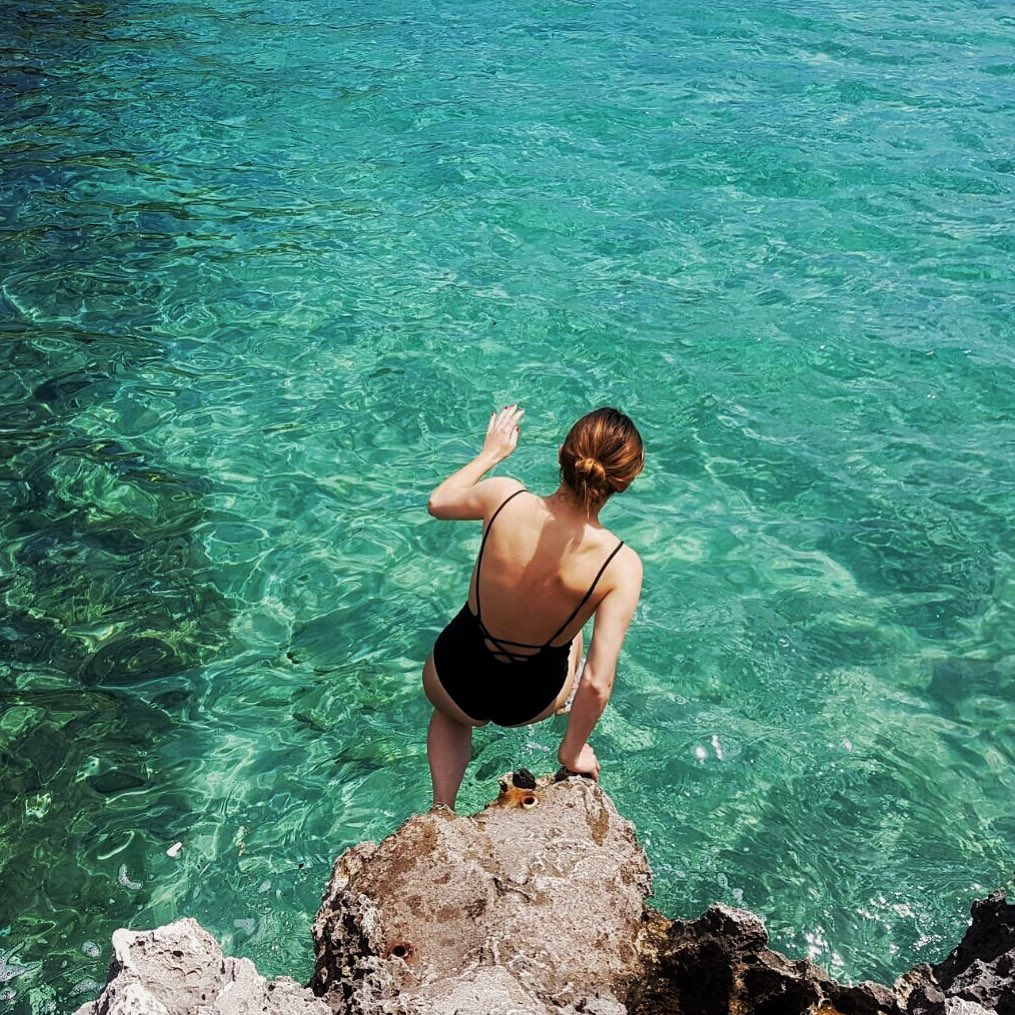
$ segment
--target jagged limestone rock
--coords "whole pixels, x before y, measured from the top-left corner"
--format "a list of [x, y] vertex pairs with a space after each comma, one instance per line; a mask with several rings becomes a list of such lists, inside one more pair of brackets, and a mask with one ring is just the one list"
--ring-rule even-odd
[[187, 918], [150, 931], [117, 930], [113, 936], [113, 959], [106, 987], [96, 1001], [82, 1006], [74, 1015], [254, 1015], [330, 1015], [330, 1010], [308, 990], [285, 976], [269, 983], [249, 960], [224, 957], [216, 941], [195, 920]]
[[792, 961], [767, 947], [767, 933], [762, 921], [752, 913], [714, 904], [696, 921], [673, 921], [646, 975], [631, 987], [627, 997], [628, 1015], [901, 1015], [893, 992], [876, 983], [865, 983], [852, 987], [839, 984], [808, 960]]
[[536, 789], [522, 789], [505, 779], [499, 800], [476, 815], [461, 818], [439, 810], [413, 817], [379, 845], [365, 844], [349, 849], [338, 860], [313, 929], [317, 960], [312, 986], [337, 1011], [351, 1015], [374, 1013], [489, 1013], [503, 1009], [536, 1013], [594, 1009], [597, 998], [603, 1013], [623, 1011], [616, 998], [643, 970], [642, 947], [647, 928], [643, 905], [651, 884], [648, 864], [631, 827], [596, 784], [577, 778], [556, 783], [541, 779]]
[[1015, 1015], [1015, 908], [999, 893], [973, 904], [971, 924], [960, 945], [939, 964], [915, 966], [890, 989], [875, 983], [843, 986], [808, 960], [791, 960], [769, 949], [764, 924], [756, 915], [717, 904], [695, 921], [669, 921], [643, 904], [651, 886], [648, 865], [631, 828], [596, 784], [579, 779], [533, 781], [505, 779], [499, 801], [470, 818], [437, 811], [413, 817], [382, 843], [355, 846], [338, 858], [314, 928], [317, 961], [311, 991], [284, 977], [268, 983], [247, 959], [224, 958], [213, 938], [189, 918], [153, 931], [116, 931], [110, 979], [98, 1000], [79, 1009], [76, 1015], [488, 1015]]
[[991, 1011], [974, 1002], [969, 1001], [956, 998], [947, 998], [944, 1004], [943, 1015], [992, 1015]]
[[[998, 891], [986, 899], [972, 903], [970, 925], [961, 942], [942, 962], [932, 966], [919, 966], [904, 978], [907, 982], [906, 1013], [912, 1015], [977, 1015], [977, 1007], [998, 1015], [1015, 1015], [1015, 905], [1007, 903], [1004, 893]], [[958, 1002], [966, 1002], [966, 1008], [958, 1007]]]

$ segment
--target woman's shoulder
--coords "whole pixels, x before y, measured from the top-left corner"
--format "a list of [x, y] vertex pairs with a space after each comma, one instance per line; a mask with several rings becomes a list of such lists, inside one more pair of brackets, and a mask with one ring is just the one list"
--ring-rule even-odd
[[514, 478], [506, 477], [494, 477], [484, 480], [477, 484], [474, 490], [482, 496], [484, 513], [488, 518], [502, 506], [511, 497], [526, 490], [523, 484]]
[[620, 548], [617, 555], [617, 563], [619, 567], [624, 569], [632, 575], [637, 574], [639, 580], [643, 572], [643, 567], [641, 559], [637, 552], [630, 545], [625, 542]]
[[614, 548], [614, 554], [610, 562], [608, 573], [611, 579], [610, 585], [628, 584], [635, 583], [640, 586], [643, 573], [643, 566], [640, 556], [633, 547], [608, 530], [604, 530], [605, 543]]

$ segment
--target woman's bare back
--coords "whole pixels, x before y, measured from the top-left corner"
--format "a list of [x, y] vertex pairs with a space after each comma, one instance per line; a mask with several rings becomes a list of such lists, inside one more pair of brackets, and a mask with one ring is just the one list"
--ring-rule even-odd
[[[479, 597], [484, 625], [499, 639], [531, 646], [543, 646], [552, 638], [554, 644], [568, 644], [591, 617], [611, 586], [609, 575], [601, 570], [622, 542], [600, 524], [591, 522], [576, 525], [572, 516], [556, 511], [552, 500], [525, 491], [504, 504], [493, 525], [487, 520], [482, 555], [474, 566], [468, 606], [477, 613], [476, 575], [480, 580]], [[559, 630], [591, 589], [592, 594], [563, 630]]]

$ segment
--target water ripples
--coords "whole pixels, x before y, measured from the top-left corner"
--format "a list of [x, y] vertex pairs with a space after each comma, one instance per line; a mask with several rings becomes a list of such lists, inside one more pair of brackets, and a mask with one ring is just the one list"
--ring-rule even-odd
[[[1011, 19], [972, 4], [760, 11], [735, 2], [693, 10], [606, 4], [551, 12], [528, 2], [449, 9], [241, 7], [226, 1], [199, 12], [183, 4], [16, 6], [3, 44], [0, 371], [0, 792], [16, 804], [0, 827], [0, 868], [12, 922], [0, 928], [0, 1004], [67, 1009], [96, 988], [111, 930], [192, 915], [268, 973], [309, 971], [309, 923], [334, 856], [348, 844], [382, 836], [428, 800], [418, 670], [437, 631], [463, 600], [478, 533], [427, 519], [427, 490], [472, 451], [489, 406], [520, 399], [530, 411], [511, 471], [542, 491], [555, 484], [554, 450], [571, 419], [594, 404], [620, 403], [646, 434], [649, 470], [606, 519], [643, 554], [647, 582], [614, 699], [596, 737], [606, 782], [650, 850], [661, 909], [686, 917], [718, 898], [763, 913], [778, 945], [858, 980], [936, 958], [958, 938], [969, 901], [1011, 876], [1012, 710], [1012, 308]], [[558, 720], [537, 730], [481, 732], [462, 804], [483, 804], [494, 776], [515, 765], [552, 769]]]

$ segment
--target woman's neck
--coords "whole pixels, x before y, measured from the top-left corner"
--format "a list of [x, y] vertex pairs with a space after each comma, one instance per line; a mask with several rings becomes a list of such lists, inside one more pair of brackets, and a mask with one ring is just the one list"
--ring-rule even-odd
[[554, 511], [569, 518], [573, 519], [575, 523], [590, 523], [595, 525], [599, 524], [598, 516], [603, 504], [593, 505], [587, 509], [565, 484], [561, 484], [555, 492], [545, 499]]

